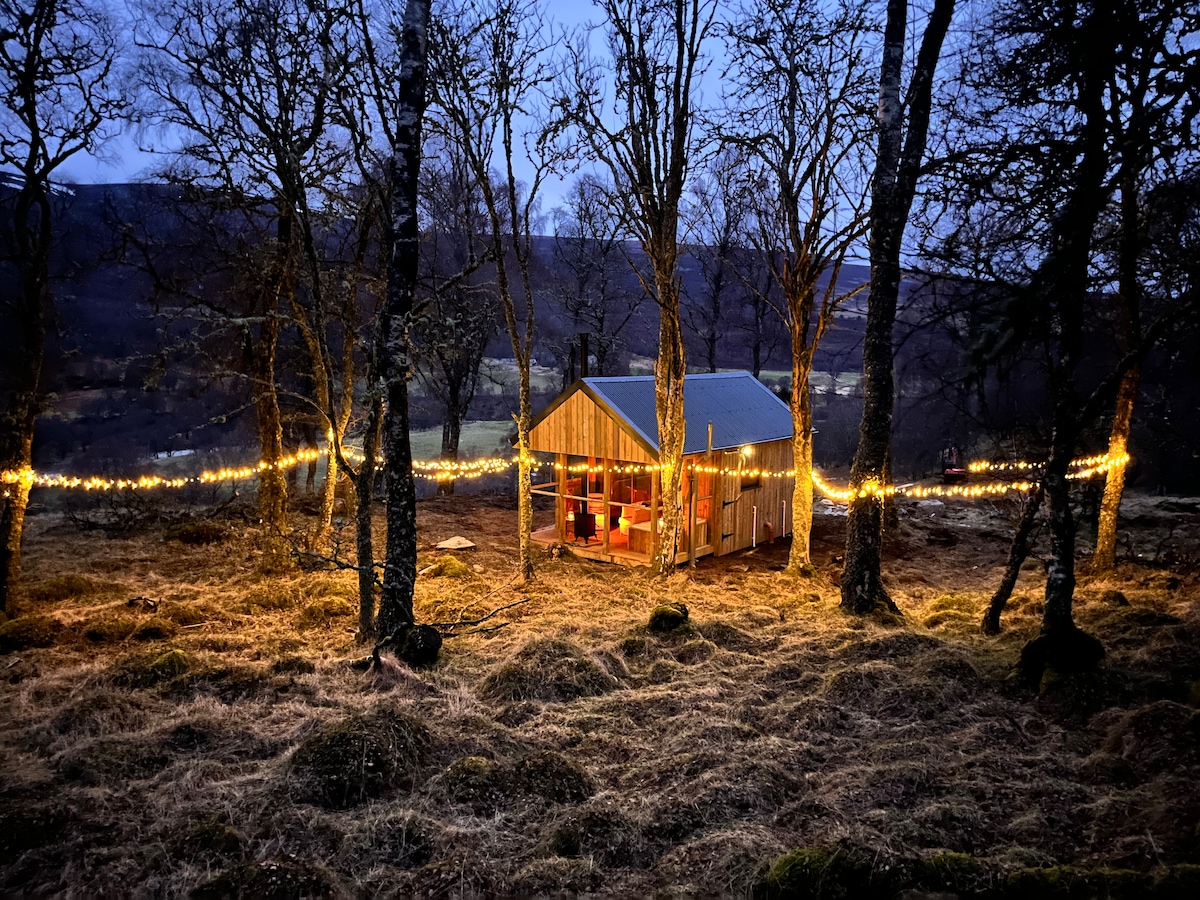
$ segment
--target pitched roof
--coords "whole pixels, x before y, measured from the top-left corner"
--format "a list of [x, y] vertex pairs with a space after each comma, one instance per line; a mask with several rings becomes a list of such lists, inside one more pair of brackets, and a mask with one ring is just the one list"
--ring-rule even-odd
[[[707, 424], [713, 423], [713, 449], [725, 449], [790, 438], [792, 434], [792, 422], [788, 406], [748, 372], [687, 375], [684, 382], [684, 410], [686, 425], [684, 454], [701, 453], [707, 449]], [[576, 389], [582, 389], [617, 418], [622, 421], [657, 454], [659, 448], [653, 377], [648, 376], [586, 378], [577, 383]]]

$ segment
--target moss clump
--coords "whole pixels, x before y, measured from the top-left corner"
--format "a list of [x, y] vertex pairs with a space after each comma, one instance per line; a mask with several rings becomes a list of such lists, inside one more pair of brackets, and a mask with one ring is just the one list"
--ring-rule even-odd
[[25, 650], [31, 648], [40, 648], [52, 646], [63, 629], [62, 623], [55, 618], [44, 616], [22, 616], [0, 624], [0, 654]]
[[134, 618], [123, 616], [106, 616], [88, 622], [84, 627], [84, 638], [94, 643], [119, 643], [129, 638], [139, 626], [139, 622]]
[[990, 888], [990, 875], [979, 861], [967, 854], [947, 851], [919, 859], [912, 865], [912, 878], [917, 886], [928, 890], [943, 891], [966, 896], [975, 896]]
[[979, 603], [968, 595], [964, 594], [949, 594], [940, 596], [931, 602], [927, 610], [928, 613], [948, 612], [952, 611], [967, 614], [974, 617], [980, 609]]
[[115, 674], [115, 683], [125, 686], [143, 688], [150, 687], [179, 678], [194, 669], [196, 665], [195, 661], [182, 650], [174, 649], [161, 653], [145, 653], [127, 658], [119, 665]]
[[412, 770], [423, 760], [429, 742], [426, 730], [420, 722], [394, 709], [382, 707], [364, 715], [354, 715], [326, 727], [302, 742], [290, 761], [289, 778], [301, 799], [334, 808], [348, 807], [410, 781]]
[[636, 862], [642, 851], [644, 844], [642, 833], [635, 823], [617, 809], [590, 809], [580, 811], [574, 810], [548, 827], [541, 842], [541, 851], [547, 855], [571, 858], [587, 856], [595, 859], [605, 866], [616, 867], [628, 866]]
[[57, 602], [77, 597], [89, 595], [98, 591], [99, 587], [96, 583], [87, 577], [72, 573], [54, 577], [31, 586], [27, 589], [26, 594], [29, 600], [36, 602]]
[[167, 528], [164, 535], [166, 540], [173, 540], [190, 545], [207, 545], [223, 541], [228, 535], [228, 530], [223, 524], [206, 520], [192, 520], [173, 525]]
[[354, 606], [344, 600], [332, 597], [326, 597], [313, 601], [302, 608], [296, 619], [296, 626], [302, 630], [320, 628], [329, 628], [334, 619], [352, 617], [355, 612]]
[[494, 761], [480, 756], [466, 756], [454, 760], [446, 770], [444, 778], [447, 793], [453, 801], [488, 807], [502, 795], [503, 771]]
[[788, 900], [792, 898], [807, 900], [832, 900], [874, 896], [880, 894], [881, 885], [872, 886], [872, 870], [870, 862], [846, 851], [821, 848], [800, 848], [781, 856], [771, 865], [764, 882], [757, 894], [776, 900]]
[[178, 629], [175, 623], [166, 618], [155, 616], [138, 624], [130, 636], [133, 640], [145, 642], [168, 639], [176, 634]]
[[657, 606], [651, 612], [648, 624], [648, 628], [652, 633], [668, 634], [687, 625], [689, 617], [688, 608], [683, 603], [675, 602]]
[[1018, 679], [1031, 686], [1039, 686], [1046, 669], [1052, 669], [1064, 674], [1071, 674], [1095, 671], [1105, 654], [1104, 648], [1097, 639], [1074, 627], [1045, 630], [1023, 647], [1016, 671]]
[[688, 640], [674, 652], [674, 656], [677, 661], [685, 665], [694, 665], [705, 661], [711, 658], [715, 651], [715, 647], [710, 641], [702, 640]]
[[433, 856], [433, 841], [428, 832], [428, 826], [423, 820], [409, 812], [399, 812], [371, 818], [361, 823], [361, 828], [346, 835], [339, 853], [339, 871], [368, 871], [376, 865], [383, 863], [390, 867], [412, 869], [426, 864]]
[[595, 785], [587, 774], [562, 755], [553, 751], [546, 750], [534, 753], [520, 760], [513, 768], [512, 779], [514, 786], [522, 792], [538, 796], [552, 803], [579, 803], [591, 796], [595, 791]]
[[548, 639], [534, 641], [524, 646], [510, 662], [504, 664], [487, 676], [479, 689], [481, 699], [496, 701], [535, 700], [564, 702], [587, 696], [596, 696], [617, 689], [619, 682], [577, 646], [565, 640]]
[[422, 571], [422, 575], [433, 577], [443, 577], [465, 579], [473, 577], [473, 573], [471, 567], [451, 554], [446, 554], [437, 558], [433, 563]]
[[1126, 607], [1130, 605], [1129, 601], [1122, 591], [1110, 589], [1102, 592], [1099, 599], [1102, 603], [1113, 606], [1122, 607]]
[[[622, 639], [619, 645], [619, 650], [622, 656], [626, 658], [631, 658], [642, 655], [646, 652], [647, 644], [645, 638], [639, 635], [631, 635]], [[1198, 685], [1197, 695], [1200, 696], [1200, 682]]]
[[209, 859], [236, 861], [244, 858], [247, 850], [247, 842], [245, 836], [230, 824], [223, 815], [207, 815], [189, 823], [178, 836], [174, 844], [173, 853], [179, 858], [196, 860]]
[[286, 654], [275, 660], [271, 667], [271, 671], [276, 674], [286, 675], [312, 674], [317, 670], [314, 663], [306, 658], [295, 654]]

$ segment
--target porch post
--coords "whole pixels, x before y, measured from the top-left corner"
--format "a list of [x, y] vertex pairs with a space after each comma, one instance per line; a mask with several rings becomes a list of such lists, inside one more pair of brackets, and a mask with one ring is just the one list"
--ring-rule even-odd
[[557, 494], [555, 504], [555, 524], [558, 542], [566, 542], [566, 501], [564, 496], [567, 491], [567, 455], [559, 452], [556, 456], [557, 488]]
[[650, 520], [651, 550], [649, 555], [653, 561], [658, 548], [660, 488], [660, 471], [656, 467], [650, 471], [651, 477]]

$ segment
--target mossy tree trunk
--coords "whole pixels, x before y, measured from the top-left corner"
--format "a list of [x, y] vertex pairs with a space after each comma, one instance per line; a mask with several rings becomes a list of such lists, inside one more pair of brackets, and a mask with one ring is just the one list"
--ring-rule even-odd
[[375, 594], [377, 583], [374, 549], [373, 522], [373, 492], [377, 468], [376, 459], [379, 449], [383, 410], [382, 395], [373, 389], [366, 398], [367, 412], [363, 441], [363, 457], [358, 469], [353, 475], [353, 486], [355, 500], [356, 552], [357, 575], [359, 598], [359, 616], [358, 641], [369, 641], [377, 635], [375, 616]]
[[792, 539], [787, 567], [788, 572], [796, 574], [811, 564], [811, 534], [813, 515], [813, 481], [812, 466], [813, 452], [811, 394], [809, 383], [812, 361], [811, 353], [804, 346], [798, 353], [795, 334], [797, 322], [793, 318], [792, 393], [789, 401], [793, 430], [792, 444], [795, 475], [792, 503]]
[[[1132, 351], [1142, 339], [1141, 310], [1141, 288], [1139, 261], [1145, 238], [1142, 222], [1141, 197], [1137, 175], [1138, 163], [1132, 141], [1127, 141], [1121, 175], [1121, 195], [1120, 208], [1121, 230], [1118, 242], [1118, 301], [1120, 305], [1120, 346], [1125, 353]], [[1093, 573], [1109, 573], [1115, 566], [1117, 528], [1125, 481], [1126, 463], [1119, 460], [1126, 455], [1133, 413], [1140, 386], [1140, 365], [1134, 363], [1122, 376], [1118, 389], [1108, 447], [1109, 464], [1097, 527], [1096, 545], [1092, 563]], [[1135, 105], [1141, 107], [1141, 97], [1135, 94]]]
[[658, 575], [666, 576], [675, 572], [675, 561], [682, 520], [683, 453], [685, 436], [684, 403], [684, 382], [686, 367], [679, 301], [679, 287], [676, 274], [676, 261], [667, 259], [673, 248], [660, 248], [659, 263], [656, 267], [656, 288], [660, 312], [659, 352], [655, 365], [655, 401], [659, 440], [661, 524], [653, 564]]
[[998, 587], [991, 598], [980, 627], [984, 633], [994, 635], [1001, 631], [1001, 616], [1016, 584], [1023, 564], [1030, 552], [1030, 540], [1044, 496], [1044, 487], [1040, 482], [1025, 499], [1022, 509], [1022, 513], [1011, 543], [1004, 574]]
[[[441, 460], [448, 462], [457, 462], [460, 448], [462, 425], [466, 413], [461, 402], [461, 387], [457, 382], [451, 381], [446, 386], [446, 416], [443, 426], [441, 442]], [[455, 478], [445, 477], [439, 480], [437, 488], [438, 495], [446, 496], [455, 494]]]
[[277, 541], [287, 528], [287, 472], [280, 466], [284, 455], [282, 418], [279, 406], [276, 369], [282, 319], [281, 306], [290, 303], [296, 291], [295, 220], [287, 214], [280, 216], [265, 283], [260, 287], [256, 313], [259, 322], [248, 327], [246, 353], [252, 384], [252, 399], [261, 450], [261, 463], [257, 499], [259, 514], [273, 552], [283, 553]]
[[1140, 383], [1140, 367], [1135, 365], [1125, 373], [1119, 385], [1111, 432], [1108, 445], [1109, 467], [1106, 473], [1105, 487], [1099, 513], [1096, 544], [1092, 565], [1093, 572], [1099, 574], [1112, 571], [1115, 567], [1117, 534], [1120, 507], [1124, 488], [1127, 463], [1121, 459], [1127, 454], [1128, 441], [1133, 412]]

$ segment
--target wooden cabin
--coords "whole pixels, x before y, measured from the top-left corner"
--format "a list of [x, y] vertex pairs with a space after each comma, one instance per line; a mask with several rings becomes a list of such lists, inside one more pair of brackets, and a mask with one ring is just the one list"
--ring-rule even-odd
[[555, 524], [533, 531], [533, 539], [543, 543], [564, 542], [585, 558], [634, 565], [651, 564], [664, 502], [675, 502], [682, 511], [683, 528], [677, 543], [676, 563], [709, 554], [721, 555], [747, 548], [772, 536], [787, 533], [794, 478], [783, 474], [792, 470], [792, 422], [788, 406], [748, 372], [687, 375], [684, 384], [685, 442], [682, 496], [664, 499], [658, 470], [659, 452], [653, 377], [599, 377], [579, 379], [534, 420], [530, 438], [533, 453], [553, 455], [553, 478], [534, 485], [533, 494], [555, 499]]

